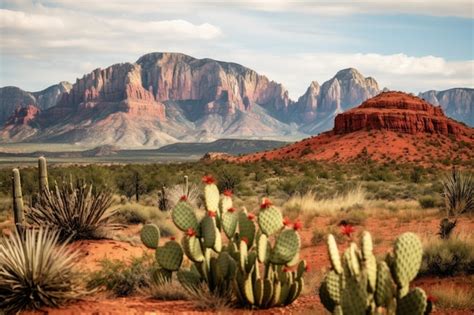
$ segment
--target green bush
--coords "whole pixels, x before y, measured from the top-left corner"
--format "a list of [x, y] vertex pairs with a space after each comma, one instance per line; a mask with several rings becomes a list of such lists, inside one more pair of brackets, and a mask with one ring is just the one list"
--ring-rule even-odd
[[472, 238], [464, 240], [458, 237], [453, 237], [446, 240], [435, 239], [425, 246], [422, 264], [420, 274], [427, 275], [450, 276], [458, 274], [474, 274], [474, 242]]
[[423, 209], [430, 208], [434, 208], [436, 203], [435, 198], [432, 196], [428, 195], [426, 196], [422, 196], [422, 197], [418, 199], [418, 201], [420, 205]]
[[115, 296], [119, 297], [128, 296], [137, 293], [141, 289], [150, 287], [152, 272], [157, 268], [154, 265], [154, 259], [150, 256], [144, 256], [142, 257], [134, 257], [129, 264], [119, 260], [111, 260], [105, 259], [100, 262], [101, 269], [92, 273], [87, 285], [89, 289], [97, 289], [95, 288], [105, 289], [112, 292]]

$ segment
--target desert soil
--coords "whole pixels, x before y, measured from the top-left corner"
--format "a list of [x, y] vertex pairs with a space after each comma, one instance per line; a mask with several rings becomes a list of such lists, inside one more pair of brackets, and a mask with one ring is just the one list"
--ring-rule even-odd
[[[87, 297], [58, 309], [47, 308], [37, 312], [26, 312], [25, 314], [179, 314], [205, 314], [210, 312], [196, 310], [192, 301], [162, 301], [154, 300], [144, 296], [136, 296], [121, 298], [113, 298], [104, 292]], [[369, 218], [364, 222], [364, 226], [355, 226], [358, 232], [365, 230], [371, 231], [375, 241], [375, 255], [385, 253], [391, 248], [395, 237], [401, 233], [411, 231], [423, 236], [436, 235], [440, 218], [429, 217], [421, 220], [403, 223], [396, 218]], [[141, 245], [133, 245], [128, 242], [124, 242], [113, 240], [95, 240], [77, 242], [71, 245], [81, 253], [80, 265], [82, 269], [92, 271], [100, 268], [99, 261], [104, 258], [128, 261], [133, 256], [138, 257], [148, 250]], [[315, 218], [309, 226], [304, 227], [301, 232], [302, 248], [301, 256], [309, 262], [311, 268], [310, 272], [319, 275], [329, 268], [329, 261], [324, 241], [315, 246], [311, 245], [312, 227], [322, 227], [328, 224], [330, 218]], [[228, 314], [245, 314], [249, 313], [266, 314], [327, 314], [313, 288], [301, 297], [290, 306], [257, 311], [243, 310], [233, 310], [224, 312]], [[430, 295], [430, 288], [441, 284], [453, 286], [460, 289], [474, 290], [472, 287], [467, 287], [463, 277], [437, 278], [425, 278], [415, 280], [414, 285], [422, 287]], [[474, 314], [474, 310], [452, 310], [435, 308], [434, 314], [454, 314], [459, 315]], [[474, 220], [463, 218], [458, 221], [458, 231], [472, 231], [474, 227]], [[139, 234], [139, 226], [132, 226], [121, 232], [126, 235]], [[345, 244], [340, 244], [341, 251]]]

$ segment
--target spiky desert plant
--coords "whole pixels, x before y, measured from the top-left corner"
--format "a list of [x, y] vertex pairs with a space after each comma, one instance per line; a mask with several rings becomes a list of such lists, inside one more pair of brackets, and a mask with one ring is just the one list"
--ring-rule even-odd
[[[221, 195], [211, 176], [203, 176], [206, 215], [200, 217], [186, 198], [181, 198], [172, 211], [172, 219], [177, 228], [185, 233], [180, 244], [173, 238], [160, 247], [160, 229], [154, 224], [146, 224], [141, 231], [141, 240], [148, 247], [155, 250], [156, 259], [160, 268], [156, 273], [156, 282], [165, 286], [172, 278], [173, 273], [177, 272], [177, 279], [193, 297], [202, 300], [208, 296], [233, 304], [235, 299], [240, 306], [255, 308], [266, 308], [290, 304], [297, 299], [304, 287], [303, 275], [306, 270], [306, 262], [300, 259], [299, 252], [301, 243], [298, 231], [303, 225], [298, 221], [292, 225], [288, 219], [283, 219], [281, 212], [266, 197], [262, 202], [258, 217], [244, 208], [239, 212], [233, 207], [232, 192], [228, 190]], [[185, 256], [192, 262], [190, 268], [183, 269], [182, 264]], [[229, 242], [225, 243], [224, 234]], [[204, 285], [206, 290], [201, 290]]]
[[445, 178], [443, 182], [443, 197], [444, 195], [446, 209], [448, 216], [457, 216], [461, 214], [474, 212], [474, 180], [470, 175], [462, 173], [453, 168], [451, 175]]
[[93, 193], [93, 186], [78, 182], [74, 185], [72, 179], [68, 185], [64, 183], [60, 188], [57, 183], [52, 191], [46, 190], [41, 194], [39, 202], [33, 207], [27, 209], [26, 217], [33, 225], [47, 227], [59, 231], [59, 238], [63, 241], [67, 239], [75, 240], [84, 239], [94, 239], [104, 237], [107, 232], [119, 226], [112, 221], [116, 210], [110, 208], [112, 201], [112, 195], [108, 190], [103, 190]]
[[194, 184], [189, 184], [187, 176], [185, 176], [183, 184], [176, 185], [169, 188], [165, 188], [165, 192], [168, 202], [169, 209], [173, 209], [183, 198], [185, 196], [188, 203], [190, 203], [193, 207], [197, 207], [200, 200], [200, 194], [201, 196], [200, 190], [198, 186]]
[[80, 276], [74, 268], [74, 264], [77, 259], [77, 253], [70, 250], [64, 245], [58, 244], [59, 238], [59, 232], [41, 228], [37, 230], [30, 229], [25, 231], [22, 237], [17, 233], [13, 233], [8, 237], [0, 238], [0, 309], [8, 313], [13, 313], [26, 309], [37, 309], [44, 306], [56, 307], [70, 300], [79, 298], [84, 292], [80, 287]]

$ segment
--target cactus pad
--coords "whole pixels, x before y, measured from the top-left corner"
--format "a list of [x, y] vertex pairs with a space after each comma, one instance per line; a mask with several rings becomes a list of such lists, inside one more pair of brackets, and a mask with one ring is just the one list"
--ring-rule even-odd
[[272, 235], [280, 230], [283, 226], [283, 218], [280, 210], [272, 206], [265, 209], [261, 209], [258, 216], [258, 223], [262, 232], [268, 236]]
[[329, 233], [327, 241], [328, 245], [328, 251], [332, 267], [340, 275], [343, 271], [340, 256], [336, 242], [334, 237], [331, 233], [330, 235]]
[[393, 275], [397, 284], [402, 287], [407, 287], [410, 281], [412, 281], [416, 276], [420, 267], [422, 259], [422, 245], [418, 237], [414, 233], [408, 232], [398, 237], [396, 240], [394, 248]]
[[206, 184], [204, 190], [205, 203], [207, 211], [217, 212], [219, 208], [219, 201], [220, 197], [218, 187], [214, 184]]
[[319, 290], [319, 295], [321, 303], [323, 304], [325, 308], [331, 312], [333, 312], [334, 308], [335, 308], [336, 304], [329, 294], [329, 291], [327, 281], [322, 281]]
[[143, 226], [143, 227], [140, 234], [141, 242], [142, 240], [143, 244], [149, 248], [156, 249], [158, 246], [160, 238], [160, 231], [158, 227], [154, 224], [147, 224]]
[[237, 212], [233, 212], [225, 211], [222, 215], [221, 224], [225, 234], [230, 240], [234, 236], [236, 231], [239, 215]]
[[363, 315], [366, 314], [366, 309], [367, 293], [365, 289], [361, 287], [357, 280], [349, 276], [346, 280], [346, 286], [345, 290], [343, 290], [341, 298], [341, 303], [343, 314]]
[[274, 247], [272, 252], [271, 261], [276, 264], [285, 264], [292, 260], [299, 250], [300, 246], [300, 239], [297, 233], [293, 230], [283, 230], [278, 236]]
[[251, 248], [255, 237], [256, 228], [254, 222], [248, 218], [244, 210], [239, 213], [239, 234], [241, 239], [246, 239], [247, 241], [248, 248]]
[[175, 241], [169, 241], [163, 246], [157, 248], [155, 253], [157, 262], [159, 263], [161, 267], [167, 270], [172, 271], [176, 271], [180, 268], [183, 258], [183, 252], [181, 246]]
[[196, 262], [200, 262], [204, 261], [204, 256], [202, 251], [200, 242], [198, 238], [194, 236], [185, 236], [182, 241], [183, 250], [186, 254], [186, 255], [191, 261]]
[[222, 213], [228, 212], [227, 211], [228, 209], [233, 207], [232, 197], [228, 196], [223, 195], [221, 201], [221, 207]]
[[324, 280], [326, 283], [327, 290], [329, 297], [334, 303], [335, 304], [340, 304], [341, 302], [341, 276], [337, 274], [334, 270], [331, 270], [326, 276]]
[[190, 228], [197, 232], [199, 227], [197, 218], [193, 208], [188, 202], [184, 201], [179, 201], [175, 207], [172, 212], [172, 219], [175, 225], [182, 231], [187, 232]]
[[201, 224], [201, 228], [203, 240], [203, 246], [206, 248], [211, 248], [214, 246], [216, 239], [216, 228], [215, 223], [213, 218], [209, 216], [206, 216], [202, 219]]
[[383, 261], [378, 264], [377, 269], [376, 285], [376, 289], [374, 295], [375, 301], [377, 306], [383, 306], [387, 307], [393, 297], [393, 285], [391, 277], [390, 270], [386, 263]]
[[427, 299], [426, 295], [423, 290], [419, 288], [415, 288], [398, 301], [396, 315], [421, 315], [425, 314], [425, 312], [427, 305]]
[[368, 231], [364, 231], [362, 235], [362, 251], [363, 259], [365, 260], [369, 258], [367, 257], [372, 257], [373, 255], [373, 245], [371, 236], [369, 232]]
[[268, 238], [265, 234], [260, 234], [257, 241], [257, 250], [258, 258], [259, 262], [263, 263], [267, 261], [268, 259], [268, 252], [269, 247]]

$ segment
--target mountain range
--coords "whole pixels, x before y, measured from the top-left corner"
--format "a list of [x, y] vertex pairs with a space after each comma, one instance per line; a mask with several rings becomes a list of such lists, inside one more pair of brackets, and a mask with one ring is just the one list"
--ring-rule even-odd
[[[73, 84], [62, 82], [39, 92], [26, 92], [17, 87], [0, 87], [0, 142], [44, 142], [75, 143], [93, 146], [110, 144], [125, 148], [158, 147], [177, 142], [207, 142], [222, 138], [272, 139], [292, 141], [332, 129], [335, 116], [382, 92], [374, 78], [364, 76], [355, 69], [349, 68], [337, 72], [334, 77], [320, 85], [313, 80], [305, 93], [295, 101], [291, 100], [284, 86], [239, 64], [206, 59], [198, 59], [179, 53], [152, 53], [143, 56], [134, 63], [115, 64], [105, 69], [97, 69], [79, 79]], [[441, 107], [447, 115], [470, 125], [474, 124], [474, 89], [457, 88], [444, 91], [429, 91], [419, 94], [426, 100]]]

